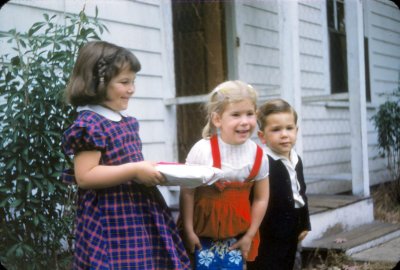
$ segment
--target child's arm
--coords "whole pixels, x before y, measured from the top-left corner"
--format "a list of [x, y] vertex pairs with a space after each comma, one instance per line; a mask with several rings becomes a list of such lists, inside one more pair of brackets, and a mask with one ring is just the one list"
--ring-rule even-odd
[[194, 189], [185, 188], [181, 188], [180, 195], [180, 210], [182, 219], [185, 245], [189, 252], [194, 253], [196, 247], [199, 249], [201, 249], [200, 241], [198, 237], [195, 233], [193, 227], [193, 221], [194, 199]]
[[266, 212], [269, 198], [269, 180], [270, 179], [266, 178], [255, 182], [254, 187], [253, 199], [252, 203], [251, 212], [251, 224], [249, 228], [240, 240], [231, 246], [230, 249], [240, 248], [244, 260], [246, 260], [248, 253], [250, 249], [252, 240], [257, 232], [261, 223]]
[[305, 231], [303, 231], [299, 234], [298, 239], [298, 241], [301, 241], [307, 236], [308, 232], [306, 229]]
[[115, 186], [130, 180], [134, 179], [135, 182], [149, 186], [153, 186], [162, 183], [164, 180], [163, 176], [155, 169], [155, 164], [147, 161], [135, 162], [112, 166], [99, 165], [101, 154], [99, 151], [83, 151], [74, 156], [74, 168], [76, 180], [79, 187], [86, 189], [93, 188], [93, 189], [100, 188], [105, 188]]

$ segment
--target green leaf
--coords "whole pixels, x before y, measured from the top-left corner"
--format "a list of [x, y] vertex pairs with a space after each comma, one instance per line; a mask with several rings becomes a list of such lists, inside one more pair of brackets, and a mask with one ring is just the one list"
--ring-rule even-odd
[[10, 196], [9, 196], [4, 199], [0, 201], [0, 207], [5, 207], [9, 201], [10, 200]]
[[[65, 269], [59, 265], [55, 266], [56, 262], [49, 262], [49, 258], [64, 256], [65, 250], [60, 249], [60, 242], [63, 237], [72, 238], [73, 221], [72, 214], [61, 216], [60, 207], [71, 207], [74, 203], [73, 198], [69, 196], [70, 188], [59, 180], [62, 169], [72, 164], [69, 157], [65, 157], [61, 148], [61, 133], [72, 121], [74, 114], [71, 106], [66, 106], [63, 101], [63, 93], [70, 76], [78, 50], [88, 40], [100, 37], [105, 26], [89, 17], [82, 11], [77, 15], [52, 15], [44, 14], [40, 21], [36, 22], [25, 32], [14, 29], [0, 33], [0, 41], [10, 48], [8, 55], [0, 55], [0, 99], [6, 102], [0, 102], [0, 145], [5, 146], [0, 153], [0, 163], [3, 172], [0, 177], [0, 207], [4, 209], [2, 218], [7, 220], [7, 226], [1, 227], [2, 236], [8, 247], [6, 254], [2, 253], [2, 259], [15, 262], [15, 269], [26, 269], [26, 262], [29, 262], [30, 269], [44, 269], [55, 263], [50, 268]], [[97, 19], [98, 10], [96, 6], [95, 14]]]
[[[19, 66], [21, 62], [21, 59], [17, 56], [16, 56], [12, 58], [11, 61], [12, 65], [17, 66]], [[10, 80], [12, 79], [8, 79], [8, 81]]]
[[17, 208], [18, 206], [22, 204], [23, 200], [21, 199], [17, 199], [15, 200], [12, 202], [11, 202], [10, 206], [13, 208]]

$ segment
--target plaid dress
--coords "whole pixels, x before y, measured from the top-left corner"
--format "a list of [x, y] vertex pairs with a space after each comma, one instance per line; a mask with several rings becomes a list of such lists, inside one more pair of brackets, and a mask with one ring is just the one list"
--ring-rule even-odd
[[[190, 262], [169, 209], [160, 193], [156, 187], [147, 187], [130, 181], [115, 187], [100, 189], [79, 190], [77, 208], [75, 239], [75, 253], [73, 265], [73, 269], [190, 269]], [[68, 155], [74, 155], [80, 151], [91, 150], [101, 151], [100, 165], [116, 165], [143, 160], [141, 141], [138, 134], [139, 125], [136, 119], [131, 117], [124, 117], [118, 122], [110, 120], [92, 111], [85, 110], [80, 112], [74, 123], [64, 132], [63, 141], [64, 152]], [[63, 172], [63, 180], [72, 184], [75, 183], [73, 170], [69, 169]]]

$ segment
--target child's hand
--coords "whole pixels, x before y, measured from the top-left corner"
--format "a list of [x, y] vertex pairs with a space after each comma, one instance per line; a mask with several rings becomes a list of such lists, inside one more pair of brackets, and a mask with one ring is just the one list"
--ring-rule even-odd
[[240, 249], [242, 254], [243, 259], [244, 261], [247, 260], [248, 254], [251, 246], [252, 240], [253, 239], [249, 236], [247, 236], [246, 234], [236, 242], [230, 247], [229, 246], [229, 250]]
[[301, 241], [307, 236], [308, 232], [309, 231], [303, 231], [299, 234], [298, 239], [299, 243]]
[[184, 239], [184, 243], [187, 249], [190, 253], [194, 253], [196, 249], [200, 250], [202, 247], [199, 239], [197, 235], [193, 232], [187, 233], [186, 231]]
[[166, 180], [165, 179], [160, 172], [155, 169], [156, 163], [151, 162], [147, 161], [142, 161], [140, 162], [133, 163], [134, 167], [135, 165], [135, 172], [134, 176], [135, 178], [135, 182], [142, 184], [146, 186], [154, 186], [162, 183]]

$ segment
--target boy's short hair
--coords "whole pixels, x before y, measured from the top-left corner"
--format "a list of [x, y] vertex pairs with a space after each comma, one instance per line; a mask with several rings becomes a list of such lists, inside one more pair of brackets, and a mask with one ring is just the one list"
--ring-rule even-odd
[[259, 107], [257, 111], [257, 122], [260, 130], [264, 130], [264, 129], [266, 125], [266, 119], [269, 115], [277, 113], [292, 113], [294, 117], [295, 123], [297, 126], [297, 121], [298, 117], [297, 113], [295, 110], [289, 103], [282, 99], [273, 99], [266, 102]]

